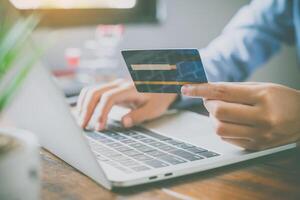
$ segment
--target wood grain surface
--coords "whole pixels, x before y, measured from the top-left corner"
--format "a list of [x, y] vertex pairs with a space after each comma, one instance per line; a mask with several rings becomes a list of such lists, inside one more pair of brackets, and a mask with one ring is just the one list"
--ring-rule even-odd
[[49, 200], [56, 199], [89, 200], [132, 199], [153, 200], [160, 199], [164, 200], [175, 199], [205, 199], [223, 200], [227, 199], [256, 200], [264, 199], [271, 200], [277, 200], [300, 199], [300, 152], [297, 150], [290, 150], [270, 156], [257, 159], [225, 167], [187, 176], [151, 184], [124, 189], [120, 189], [112, 191], [107, 190], [50, 153], [45, 150], [41, 150], [41, 156], [43, 165], [42, 182], [42, 199]]

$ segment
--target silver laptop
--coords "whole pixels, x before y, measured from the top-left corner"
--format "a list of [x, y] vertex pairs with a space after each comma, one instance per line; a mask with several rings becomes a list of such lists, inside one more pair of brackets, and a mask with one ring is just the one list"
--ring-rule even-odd
[[119, 120], [128, 110], [115, 106], [110, 115], [110, 122], [106, 131], [100, 132], [89, 131], [85, 132], [78, 126], [61, 91], [55, 84], [51, 76], [43, 66], [39, 65], [33, 69], [13, 103], [4, 115], [8, 120], [12, 121], [19, 127], [32, 131], [37, 135], [42, 146], [63, 160], [108, 189], [115, 187], [125, 187], [157, 181], [199, 172], [247, 160], [289, 149], [294, 148], [297, 144], [290, 144], [258, 152], [248, 152], [238, 147], [222, 141], [214, 132], [212, 124], [207, 117], [187, 111], [168, 114], [152, 122], [126, 130], [120, 125]]

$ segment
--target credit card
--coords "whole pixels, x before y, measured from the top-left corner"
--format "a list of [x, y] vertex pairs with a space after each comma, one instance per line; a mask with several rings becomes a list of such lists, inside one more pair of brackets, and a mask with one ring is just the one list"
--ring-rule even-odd
[[207, 78], [202, 63], [201, 58], [197, 49], [161, 49], [157, 50], [125, 50], [121, 52], [133, 81], [138, 92], [147, 93], [180, 93], [181, 87], [186, 84], [207, 83]]

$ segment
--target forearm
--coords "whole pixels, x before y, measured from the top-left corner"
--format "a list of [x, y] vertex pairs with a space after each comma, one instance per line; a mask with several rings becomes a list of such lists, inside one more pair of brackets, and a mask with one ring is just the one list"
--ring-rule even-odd
[[275, 54], [279, 51], [283, 43], [288, 44], [294, 44], [294, 30], [292, 14], [292, 1], [284, 0], [266, 0], [264, 1], [256, 0], [240, 9], [239, 11], [228, 24], [220, 35], [215, 39], [206, 47], [200, 50], [202, 61], [206, 71], [209, 81], [213, 82], [218, 81], [243, 81], [254, 71], [265, 63]]

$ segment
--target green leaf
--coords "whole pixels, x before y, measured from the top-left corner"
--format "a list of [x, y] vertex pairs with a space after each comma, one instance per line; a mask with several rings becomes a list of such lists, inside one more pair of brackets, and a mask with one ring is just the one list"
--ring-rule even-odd
[[29, 38], [30, 35], [36, 26], [38, 22], [37, 18], [33, 16], [32, 16], [27, 19], [23, 20], [23, 19], [18, 21], [4, 37], [1, 43], [0, 44], [0, 79], [3, 77], [7, 70], [8, 71], [12, 66], [12, 65], [22, 50], [24, 46]]
[[[0, 34], [0, 84], [2, 79], [6, 75], [8, 71], [13, 69], [16, 65], [16, 61], [24, 57], [23, 50], [24, 52], [24, 47], [28, 44], [31, 39], [31, 35], [33, 31], [36, 27], [39, 21], [39, 17], [33, 15], [25, 19], [21, 18], [15, 23], [11, 26], [7, 26], [7, 24], [3, 22], [1, 25]], [[4, 89], [0, 94], [0, 112], [11, 102], [14, 95], [17, 90], [21, 85], [27, 76], [30, 70], [41, 56], [44, 51], [40, 50], [36, 51], [29, 51], [33, 53], [26, 53], [27, 58], [20, 71], [17, 71], [15, 76], [9, 81]]]
[[0, 112], [10, 103], [13, 97], [13, 96], [17, 90], [22, 84], [23, 82], [26, 78], [28, 74], [33, 67], [34, 65], [41, 56], [44, 51], [43, 50], [39, 50], [35, 55], [36, 56], [32, 57], [16, 76], [9, 84], [6, 88], [3, 93], [0, 97]]

